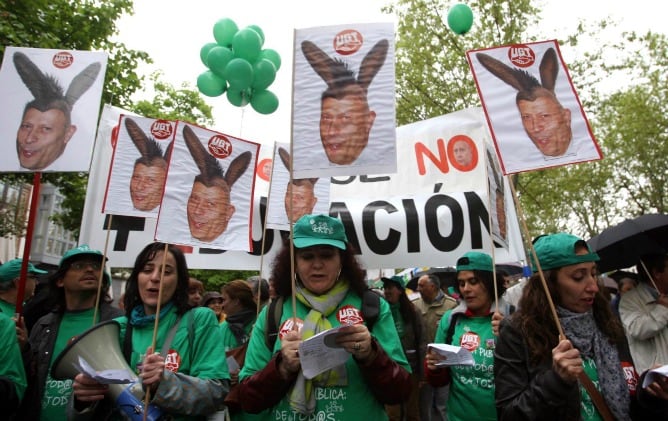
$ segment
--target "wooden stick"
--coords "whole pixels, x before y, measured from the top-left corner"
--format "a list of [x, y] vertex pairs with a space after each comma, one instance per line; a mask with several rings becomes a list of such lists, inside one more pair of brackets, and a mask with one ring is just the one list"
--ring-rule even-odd
[[106, 263], [107, 250], [112, 222], [113, 217], [110, 213], [107, 227], [107, 232], [100, 270], [98, 277], [98, 285], [95, 305], [94, 309], [94, 313], [92, 323], [93, 327], [96, 323], [97, 317], [99, 310], [99, 306], [104, 274]]
[[[155, 317], [154, 328], [151, 345], [151, 349], [155, 352], [156, 348], [157, 335], [159, 324], [161, 307], [161, 303], [163, 288], [163, 282], [164, 274], [166, 263], [166, 258], [168, 251], [168, 246], [169, 246], [166, 242], [163, 254], [163, 259], [161, 269], [157, 303]], [[146, 421], [147, 417], [150, 399], [150, 388], [146, 388], [145, 399], [143, 411], [143, 421]]]
[[548, 302], [560, 337], [566, 338], [561, 325], [553, 302], [539, 261], [532, 243], [530, 240], [531, 237], [524, 218], [521, 205], [518, 199], [512, 180], [511, 179], [510, 186], [517, 213], [523, 230], [525, 243], [527, 248], [530, 252], [535, 264]]

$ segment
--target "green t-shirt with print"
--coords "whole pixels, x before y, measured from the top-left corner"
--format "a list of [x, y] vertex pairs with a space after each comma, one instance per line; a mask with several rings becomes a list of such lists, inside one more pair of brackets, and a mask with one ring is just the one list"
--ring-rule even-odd
[[[387, 420], [387, 415], [382, 404], [378, 402], [363, 379], [357, 364], [351, 355], [344, 364], [347, 374], [347, 386], [314, 387], [316, 406], [313, 415], [306, 416], [295, 413], [289, 405], [287, 395], [274, 407], [269, 410], [271, 415], [265, 419], [295, 421], [308, 419], [333, 421], [340, 420], [350, 421], [361, 420]], [[273, 351], [266, 348], [265, 338], [267, 305], [259, 315], [251, 336], [244, 366], [238, 377], [242, 380], [265, 368], [274, 354], [281, 348], [280, 337], [276, 340]], [[389, 356], [409, 372], [411, 371], [403, 351], [388, 304], [385, 300], [380, 300], [379, 316], [374, 325], [371, 333]], [[346, 311], [343, 307], [362, 308], [362, 301], [359, 296], [349, 291], [337, 308], [327, 318], [333, 328], [342, 325], [336, 317], [340, 310]], [[278, 325], [279, 329], [283, 322], [293, 315], [292, 300], [284, 300], [281, 321]], [[303, 321], [310, 310], [297, 300], [296, 316]]]
[[[602, 418], [590, 396], [584, 387], [580, 384], [581, 408], [582, 421], [602, 421]], [[583, 360], [583, 366], [585, 374], [591, 379], [597, 390], [600, 390], [598, 374], [595, 361], [591, 358], [587, 358]]]
[[[495, 392], [493, 367], [496, 338], [493, 334], [491, 322], [491, 315], [479, 317], [469, 317], [462, 315], [457, 318], [452, 340], [450, 344], [463, 347], [471, 351], [475, 364], [471, 366], [453, 366], [449, 367], [452, 379], [446, 408], [449, 421], [484, 420], [497, 420], [494, 391]], [[452, 310], [448, 310], [442, 318], [437, 329], [434, 342], [443, 344], [449, 326]]]
[[[51, 369], [48, 370], [42, 401], [42, 407], [40, 418], [42, 421], [66, 419], [66, 409], [68, 400], [72, 390], [72, 380], [56, 380], [51, 377]], [[49, 366], [50, 368], [54, 361], [66, 347], [70, 341], [80, 334], [93, 327], [94, 308], [81, 311], [77, 311], [65, 312], [59, 325], [56, 339]]]

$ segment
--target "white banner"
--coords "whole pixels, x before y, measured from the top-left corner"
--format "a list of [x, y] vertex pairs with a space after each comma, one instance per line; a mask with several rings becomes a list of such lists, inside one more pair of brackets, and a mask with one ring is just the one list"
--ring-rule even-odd
[[[464, 253], [474, 249], [492, 253], [492, 241], [490, 237], [484, 144], [490, 142], [482, 109], [469, 109], [405, 126], [397, 129], [397, 147], [401, 160], [396, 174], [337, 177], [331, 179], [330, 214], [343, 220], [350, 242], [360, 250], [360, 260], [366, 268], [399, 268], [421, 266], [451, 266]], [[81, 232], [81, 241], [101, 250], [106, 250], [112, 267], [131, 267], [138, 252], [153, 239], [155, 219], [113, 216], [109, 233], [108, 247], [104, 247], [109, 220], [99, 211], [111, 154], [110, 134], [121, 110], [105, 107], [98, 135]], [[262, 148], [258, 166], [252, 228], [253, 252], [225, 251], [194, 247], [187, 256], [190, 268], [260, 270], [260, 264], [268, 272], [272, 258], [281, 246], [280, 231], [267, 230], [263, 239], [260, 221], [264, 220], [269, 184], [266, 174], [267, 159], [271, 159], [271, 148]], [[508, 249], [494, 248], [495, 260], [500, 263], [521, 261], [525, 260], [517, 219], [512, 200], [506, 199]], [[462, 137], [470, 138], [478, 158], [475, 165], [455, 165], [454, 143]], [[504, 176], [505, 198], [512, 197]], [[261, 245], [266, 250], [262, 258]]]

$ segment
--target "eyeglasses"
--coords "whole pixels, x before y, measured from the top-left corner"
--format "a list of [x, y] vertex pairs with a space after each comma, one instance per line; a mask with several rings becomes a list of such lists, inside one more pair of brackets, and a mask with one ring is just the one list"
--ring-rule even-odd
[[89, 267], [93, 270], [100, 270], [102, 266], [100, 262], [90, 261], [77, 261], [73, 263], [72, 263], [70, 267], [76, 270], [83, 270]]

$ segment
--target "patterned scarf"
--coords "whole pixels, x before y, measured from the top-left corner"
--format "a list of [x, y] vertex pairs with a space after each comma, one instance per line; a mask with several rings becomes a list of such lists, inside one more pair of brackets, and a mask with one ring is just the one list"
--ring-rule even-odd
[[[155, 315], [146, 315], [145, 312], [144, 306], [141, 304], [132, 309], [130, 318], [129, 322], [134, 326], [145, 326], [155, 323]], [[161, 307], [160, 316], [162, 320], [174, 305], [171, 301]]]
[[583, 358], [594, 358], [599, 378], [599, 388], [615, 418], [619, 420], [629, 419], [630, 395], [617, 350], [596, 326], [592, 311], [584, 313], [575, 313], [561, 307], [557, 307], [557, 313], [566, 336], [580, 352]]
[[[300, 285], [296, 285], [296, 298], [311, 310], [306, 315], [302, 329], [302, 339], [304, 340], [332, 327], [327, 317], [335, 311], [348, 292], [348, 282], [339, 279], [330, 291], [323, 295], [315, 296]], [[342, 386], [347, 385], [347, 373], [344, 364], [331, 370], [322, 373], [310, 380], [305, 379], [302, 371], [300, 371], [294, 385], [288, 395], [291, 408], [301, 414], [309, 415], [314, 412], [316, 404], [313, 392], [314, 386]]]
[[230, 329], [234, 336], [239, 346], [245, 344], [249, 340], [249, 336], [245, 330], [245, 326], [255, 321], [257, 314], [256, 309], [250, 310], [242, 310], [234, 314], [226, 316], [226, 320]]

